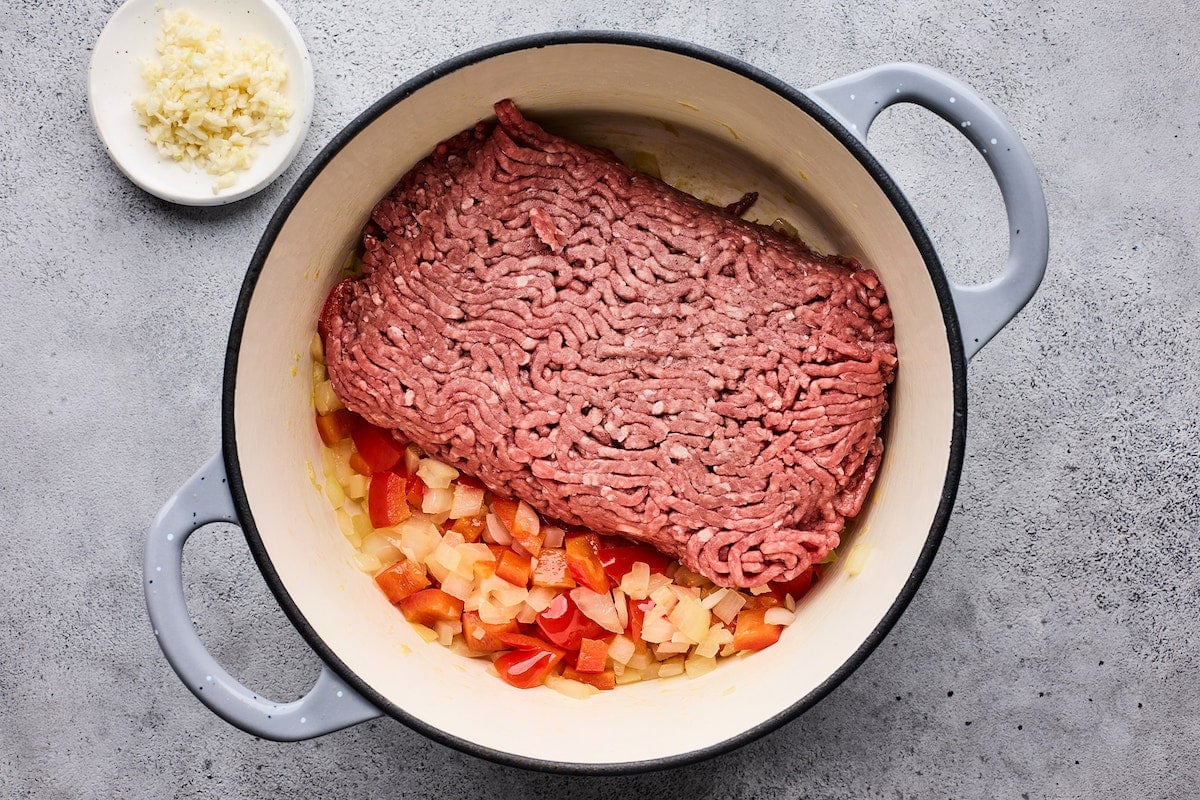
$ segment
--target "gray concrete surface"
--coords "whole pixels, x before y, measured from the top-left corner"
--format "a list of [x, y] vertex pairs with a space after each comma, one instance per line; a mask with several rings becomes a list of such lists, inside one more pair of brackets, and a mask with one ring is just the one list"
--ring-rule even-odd
[[[286, 2], [314, 55], [318, 96], [315, 122], [298, 161], [275, 185], [251, 200], [213, 211], [173, 207], [139, 192], [112, 167], [91, 128], [85, 104], [85, 71], [92, 43], [116, 3], [10, 0], [0, 10], [0, 360], [4, 439], [0, 478], [0, 796], [20, 798], [312, 797], [1067, 798], [1195, 798], [1200, 761], [1200, 572], [1197, 568], [1200, 366], [1197, 278], [1200, 12], [1189, 2], [819, 0], [806, 4], [672, 0], [651, 4], [572, 0], [562, 3]], [[1044, 178], [1054, 228], [1051, 272], [1035, 301], [970, 365], [970, 440], [958, 504], [938, 559], [907, 614], [864, 666], [813, 711], [765, 739], [716, 760], [666, 773], [619, 779], [575, 779], [526, 773], [461, 756], [385, 719], [299, 745], [262, 742], [232, 729], [201, 707], [169, 671], [149, 632], [138, 579], [143, 535], [158, 506], [218, 445], [218, 392], [227, 325], [245, 266], [270, 213], [300, 170], [341, 126], [396, 83], [469, 47], [520, 34], [562, 28], [623, 28], [674, 36], [724, 50], [801, 87], [889, 60], [915, 60], [945, 68], [992, 98], [1023, 134]], [[954, 275], [977, 279], [996, 269], [1006, 238], [997, 194], [980, 159], [946, 126], [919, 111], [899, 108], [880, 121], [872, 143], [908, 189]], [[274, 604], [235, 530], [197, 536], [187, 556], [190, 602], [207, 643], [237, 675], [279, 697], [296, 696], [315, 675], [317, 662]]]

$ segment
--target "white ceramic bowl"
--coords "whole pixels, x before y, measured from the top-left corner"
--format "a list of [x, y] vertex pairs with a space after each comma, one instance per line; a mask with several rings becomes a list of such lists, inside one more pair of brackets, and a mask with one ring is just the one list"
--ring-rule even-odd
[[[224, 395], [224, 449], [164, 509], [146, 545], [147, 599], [160, 643], [175, 669], [203, 702], [240, 727], [274, 739], [303, 739], [386, 712], [440, 741], [509, 764], [577, 772], [618, 772], [672, 766], [718, 753], [761, 735], [812, 705], [867, 657], [909, 602], [935, 553], [953, 503], [965, 442], [966, 359], [1019, 310], [1039, 284], [1046, 262], [1046, 215], [1037, 176], [1011, 128], [970, 89], [939, 72], [910, 64], [882, 67], [802, 93], [725, 56], [670, 41], [617, 34], [567, 34], [521, 40], [475, 52], [432, 70], [383, 98], [336, 137], [287, 195], [257, 250], [240, 296], [227, 352]], [[726, 203], [750, 188], [760, 192], [757, 216], [789, 218], [818, 247], [854, 256], [877, 270], [889, 293], [900, 363], [886, 434], [887, 450], [874, 490], [847, 540], [873, 551], [862, 573], [852, 578], [836, 565], [823, 576], [778, 644], [760, 653], [728, 661], [706, 676], [631, 684], [580, 702], [546, 689], [516, 690], [484, 672], [485, 664], [422, 641], [365, 575], [358, 571], [326, 499], [313, 485], [309, 464], [319, 464], [307, 355], [317, 313], [375, 203], [438, 142], [490, 115], [493, 101], [508, 97], [549, 129], [618, 150], [655, 152], [667, 180]], [[920, 103], [953, 120], [985, 155], [999, 179], [1014, 234], [1010, 261], [1000, 278], [984, 287], [953, 287], [904, 195], [862, 143], [878, 111], [900, 99]], [[270, 586], [290, 619], [329, 667], [307, 698], [285, 706], [264, 700], [229, 677], [204, 650], [187, 617], [178, 572], [184, 538], [206, 519], [237, 519]]]
[[[271, 183], [287, 168], [299, 150], [311, 122], [314, 95], [313, 72], [305, 44], [291, 19], [274, 0], [189, 0], [185, 3], [168, 0], [129, 0], [114, 13], [95, 44], [89, 71], [88, 100], [93, 123], [112, 160], [131, 181], [151, 194], [174, 203], [197, 206], [223, 205], [248, 197]], [[165, 11], [185, 8], [210, 23], [219, 23], [223, 38], [232, 45], [245, 35], [257, 36], [282, 51], [289, 76], [284, 88], [293, 110], [287, 131], [271, 138], [258, 148], [251, 168], [235, 173], [235, 184], [214, 194], [213, 187], [216, 177], [200, 169], [186, 171], [178, 164], [161, 157], [146, 136], [131, 105], [146, 89], [140, 73], [142, 60], [156, 58], [155, 47]]]

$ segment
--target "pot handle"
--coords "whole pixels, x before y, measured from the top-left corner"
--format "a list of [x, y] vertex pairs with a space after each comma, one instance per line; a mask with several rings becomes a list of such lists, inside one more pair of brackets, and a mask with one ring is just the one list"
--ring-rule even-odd
[[202, 643], [187, 611], [183, 587], [182, 558], [184, 543], [197, 528], [213, 522], [239, 523], [227, 484], [223, 459], [219, 453], [193, 475], [161, 509], [149, 533], [145, 549], [144, 582], [147, 607], [156, 638], [166, 658], [187, 687], [209, 709], [233, 725], [256, 736], [277, 741], [296, 741], [315, 737], [380, 716], [381, 712], [346, 684], [326, 665], [305, 697], [289, 703], [277, 703], [252, 692], [221, 667]]
[[921, 64], [899, 63], [879, 66], [815, 87], [807, 91], [865, 144], [871, 124], [886, 107], [904, 102], [917, 104], [948, 121], [974, 145], [984, 157], [999, 185], [1009, 224], [1009, 252], [1006, 265], [998, 277], [984, 285], [966, 286], [951, 282], [951, 290], [962, 333], [965, 355], [969, 360], [1025, 306], [1042, 281], [1048, 260], [1049, 227], [1046, 203], [1035, 167], [1021, 140], [999, 111], [970, 87], [941, 71]]

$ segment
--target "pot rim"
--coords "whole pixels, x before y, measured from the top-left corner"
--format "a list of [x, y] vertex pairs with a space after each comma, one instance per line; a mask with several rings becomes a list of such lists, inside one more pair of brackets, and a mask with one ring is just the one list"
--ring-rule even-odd
[[[442, 62], [388, 92], [332, 137], [285, 194], [255, 249], [236, 302], [226, 352], [222, 393], [222, 446], [229, 488], [250, 552], [282, 610], [318, 657], [359, 693], [385, 713], [435, 741], [463, 752], [503, 765], [551, 773], [589, 775], [633, 774], [684, 766], [730, 752], [772, 732], [811, 708], [859, 668], [887, 635], [912, 600], [931, 565], [943, 537], [955, 501], [964, 456], [967, 418], [966, 365], [960, 330], [948, 280], [928, 236], [902, 190], [865, 146], [809, 95], [738, 59], [692, 43], [655, 35], [615, 31], [570, 31], [535, 34], [485, 45]], [[954, 415], [948, 463], [939, 505], [913, 570], [881, 620], [849, 658], [812, 691], [785, 710], [751, 728], [739, 732], [714, 745], [669, 756], [633, 762], [584, 763], [544, 760], [505, 752], [450, 735], [390, 702], [352, 671], [318, 635], [297, 607], [271, 562], [253, 518], [244, 486], [237, 452], [234, 405], [239, 352], [250, 302], [260, 273], [282, 227], [313, 181], [347, 144], [385, 112], [424, 87], [460, 69], [499, 56], [523, 50], [571, 44], [609, 44], [657, 49], [703, 61], [747, 78], [780, 96], [820, 123], [863, 166], [895, 208], [921, 254], [934, 287], [945, 325], [951, 364]]]

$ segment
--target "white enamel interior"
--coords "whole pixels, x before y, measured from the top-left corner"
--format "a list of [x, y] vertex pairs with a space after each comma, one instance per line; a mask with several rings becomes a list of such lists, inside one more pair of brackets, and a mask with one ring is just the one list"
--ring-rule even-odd
[[[349, 142], [313, 181], [286, 220], [265, 262], [246, 316], [235, 387], [237, 451], [251, 512], [273, 566], [305, 620], [346, 666], [396, 707], [445, 733], [503, 753], [544, 760], [585, 764], [640, 761], [674, 756], [721, 743], [783, 712], [827, 679], [862, 645], [896, 599], [928, 537], [946, 477], [954, 414], [951, 365], [944, 322], [926, 266], [897, 212], [867, 172], [822, 126], [785, 99], [740, 75], [692, 57], [636, 45], [575, 43], [501, 54], [439, 78], [385, 112]], [[554, 130], [624, 150], [655, 152], [665, 178], [697, 194], [727, 203], [749, 189], [762, 193], [754, 215], [769, 222], [779, 215], [794, 222], [809, 242], [855, 256], [878, 271], [890, 295], [901, 362], [888, 429], [886, 456], [875, 489], [843, 552], [857, 542], [872, 549], [863, 573], [851, 578], [835, 565], [803, 603], [798, 620], [775, 647], [730, 661], [697, 681], [680, 678], [621, 687], [582, 702], [545, 689], [519, 691], [484, 673], [485, 662], [467, 660], [419, 639], [351, 559], [351, 550], [309, 472], [319, 462], [319, 443], [312, 420], [308, 344], [321, 303], [376, 200], [439, 141], [490, 115], [492, 101], [511, 96], [526, 113]]]

